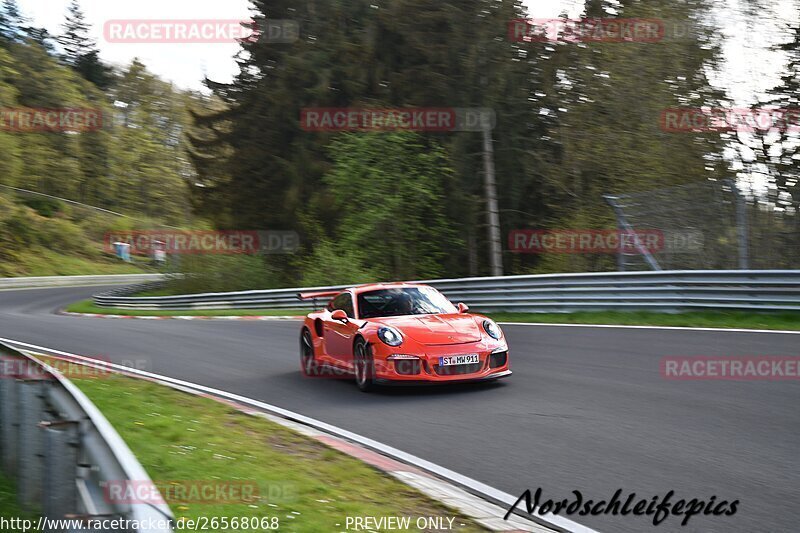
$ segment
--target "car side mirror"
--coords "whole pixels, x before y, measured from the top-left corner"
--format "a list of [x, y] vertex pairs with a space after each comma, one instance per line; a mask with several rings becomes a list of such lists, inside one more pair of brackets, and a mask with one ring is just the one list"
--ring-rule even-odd
[[342, 310], [340, 309], [336, 309], [338, 310], [334, 310], [331, 314], [331, 319], [334, 320], [345, 322], [349, 321], [348, 320], [347, 314]]
[[459, 314], [460, 313], [466, 313], [469, 309], [469, 308], [466, 304], [462, 303], [458, 303], [457, 306]]

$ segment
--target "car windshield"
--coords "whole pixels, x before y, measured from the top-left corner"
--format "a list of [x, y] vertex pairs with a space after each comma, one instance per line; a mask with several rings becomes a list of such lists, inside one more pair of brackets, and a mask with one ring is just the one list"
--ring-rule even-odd
[[409, 287], [403, 288], [381, 289], [362, 293], [358, 295], [359, 316], [363, 319], [395, 316], [429, 314], [439, 314], [456, 313], [457, 309], [446, 297], [433, 288], [427, 287]]

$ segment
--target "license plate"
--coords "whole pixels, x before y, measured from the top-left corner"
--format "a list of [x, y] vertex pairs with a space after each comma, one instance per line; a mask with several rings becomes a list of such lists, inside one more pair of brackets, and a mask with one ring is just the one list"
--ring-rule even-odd
[[477, 354], [466, 354], [464, 355], [458, 355], [443, 357], [439, 357], [439, 366], [451, 366], [471, 364], [476, 364], [480, 362], [479, 355]]

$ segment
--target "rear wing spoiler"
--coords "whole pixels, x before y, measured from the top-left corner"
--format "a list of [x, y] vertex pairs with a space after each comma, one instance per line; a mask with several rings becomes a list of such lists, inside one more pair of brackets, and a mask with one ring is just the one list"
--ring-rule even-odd
[[298, 293], [297, 297], [301, 300], [307, 300], [312, 299], [314, 300], [322, 298], [331, 298], [339, 294], [342, 290], [337, 290], [335, 291], [307, 292], [308, 293]]
[[313, 306], [315, 311], [317, 311], [317, 299], [328, 299], [333, 297], [337, 295], [343, 291], [339, 290], [337, 291], [326, 291], [316, 292], [298, 293], [296, 297], [300, 300], [313, 300]]

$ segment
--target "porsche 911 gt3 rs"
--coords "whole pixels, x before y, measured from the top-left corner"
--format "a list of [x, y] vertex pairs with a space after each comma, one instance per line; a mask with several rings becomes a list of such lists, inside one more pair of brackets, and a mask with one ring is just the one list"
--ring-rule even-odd
[[321, 369], [333, 369], [353, 376], [360, 390], [368, 391], [378, 384], [444, 383], [493, 380], [510, 375], [507, 343], [502, 330], [489, 318], [469, 312], [465, 304], [454, 305], [436, 289], [426, 285], [406, 283], [364, 285], [337, 291], [302, 293], [297, 296], [302, 299], [331, 299], [325, 308], [307, 315], [301, 330], [300, 345], [302, 370], [306, 376], [331, 375]]

